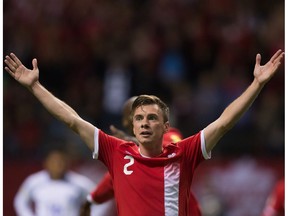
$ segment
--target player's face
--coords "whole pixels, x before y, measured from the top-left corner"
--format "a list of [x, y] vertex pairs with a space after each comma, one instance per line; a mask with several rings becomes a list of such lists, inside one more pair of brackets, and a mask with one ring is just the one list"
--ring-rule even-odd
[[67, 169], [68, 163], [66, 156], [65, 156], [62, 154], [57, 152], [54, 152], [50, 153], [45, 162], [45, 166], [50, 175], [52, 179], [58, 179], [63, 178]]
[[169, 127], [169, 123], [165, 121], [164, 123], [162, 110], [155, 104], [151, 105], [144, 105], [137, 108], [135, 110], [133, 118], [133, 131], [136, 137], [141, 144], [146, 145], [162, 145], [162, 141], [163, 135], [168, 129]]

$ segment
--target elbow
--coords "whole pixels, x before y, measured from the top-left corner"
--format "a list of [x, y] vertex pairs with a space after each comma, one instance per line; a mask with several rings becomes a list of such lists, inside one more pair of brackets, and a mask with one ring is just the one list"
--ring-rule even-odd
[[227, 124], [228, 125], [223, 125], [221, 128], [222, 133], [225, 134], [233, 128], [233, 125]]
[[66, 123], [66, 125], [76, 133], [79, 134], [79, 126], [78, 128], [79, 123], [78, 125], [79, 119], [78, 121], [77, 117], [74, 117], [74, 116], [70, 118], [69, 119]]
[[225, 134], [233, 128], [239, 119], [239, 118], [230, 119], [228, 118], [222, 118], [220, 119], [219, 120], [219, 126], [218, 128], [223, 135]]
[[221, 133], [221, 138], [223, 136], [229, 131], [233, 128], [234, 124], [228, 123], [224, 123], [222, 124], [218, 127], [218, 131], [220, 135]]

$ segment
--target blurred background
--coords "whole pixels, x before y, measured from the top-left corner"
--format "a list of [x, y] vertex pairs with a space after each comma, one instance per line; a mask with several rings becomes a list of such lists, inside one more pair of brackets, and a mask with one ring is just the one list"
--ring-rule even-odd
[[[185, 137], [194, 134], [218, 117], [226, 106], [240, 94], [252, 81], [256, 53], [262, 53], [262, 63], [266, 63], [277, 49], [284, 49], [284, 0], [241, 0], [168, 0], [121, 0], [117, 1], [107, 0], [3, 0], [3, 56], [13, 51], [28, 68], [32, 68], [32, 58], [37, 57], [40, 70], [40, 81], [55, 95], [69, 104], [84, 118], [109, 133], [109, 125], [113, 124], [121, 129], [122, 104], [131, 96], [142, 94], [155, 94], [164, 100], [171, 108], [171, 124], [180, 129]], [[284, 63], [279, 71], [270, 83], [265, 87], [253, 106], [237, 125], [224, 137], [213, 151], [212, 160], [204, 162], [199, 168], [192, 187], [203, 209], [203, 216], [252, 216], [259, 215], [264, 206], [266, 198], [277, 180], [284, 176]], [[3, 79], [3, 208], [4, 216], [14, 216], [13, 198], [23, 180], [30, 174], [40, 169], [43, 156], [53, 146], [68, 145], [74, 160], [73, 169], [85, 174], [97, 183], [106, 169], [98, 162], [92, 160], [91, 153], [78, 137], [51, 116], [31, 94], [4, 72]]]

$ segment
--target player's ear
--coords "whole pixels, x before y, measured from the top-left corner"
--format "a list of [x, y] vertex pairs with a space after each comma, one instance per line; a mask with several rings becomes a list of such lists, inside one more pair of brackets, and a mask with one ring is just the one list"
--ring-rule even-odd
[[164, 131], [165, 133], [169, 130], [170, 126], [170, 125], [169, 121], [168, 121], [164, 123]]
[[132, 130], [134, 137], [135, 135], [135, 128], [133, 122], [132, 123]]

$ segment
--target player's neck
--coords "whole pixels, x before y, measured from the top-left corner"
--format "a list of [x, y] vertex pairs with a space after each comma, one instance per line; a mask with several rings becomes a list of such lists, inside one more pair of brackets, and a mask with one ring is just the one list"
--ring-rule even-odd
[[161, 154], [162, 152], [162, 146], [161, 146], [158, 148], [148, 149], [143, 146], [140, 145], [138, 149], [141, 156], [144, 157], [148, 158], [155, 157]]

